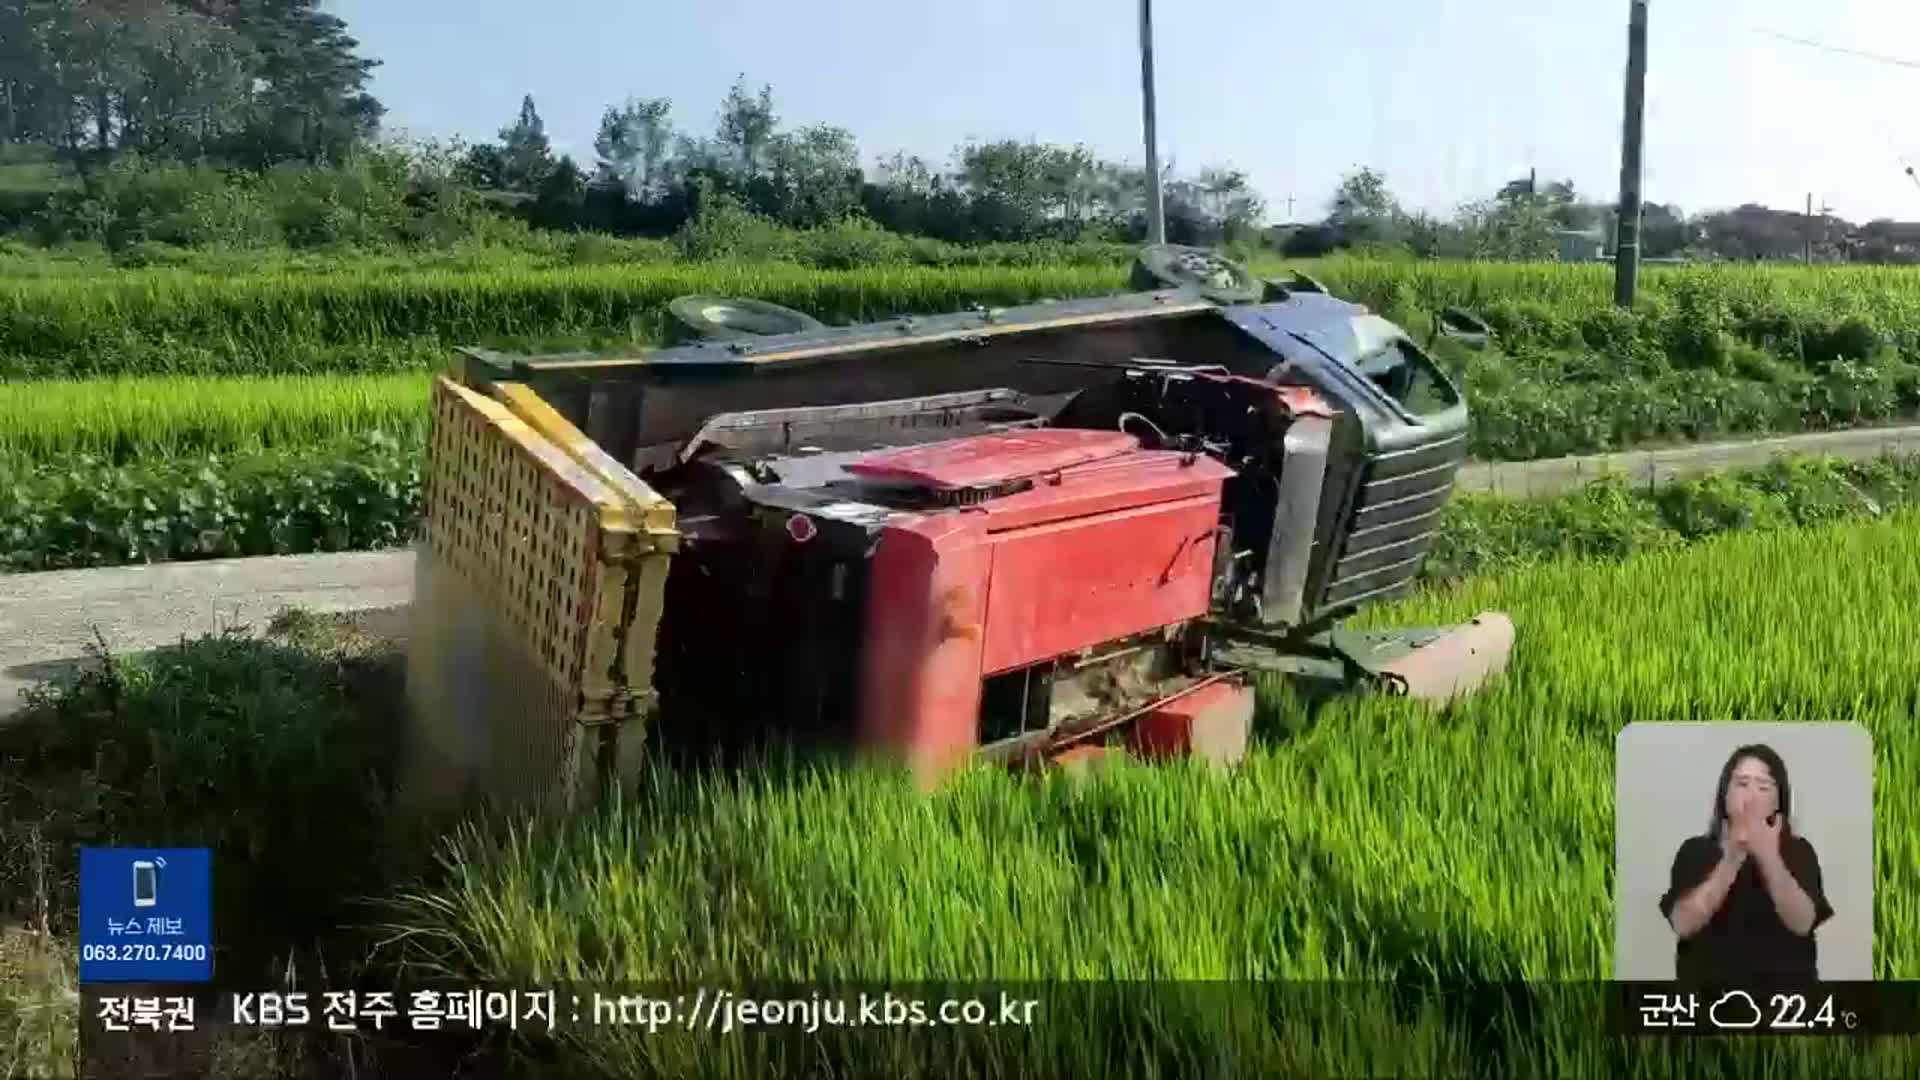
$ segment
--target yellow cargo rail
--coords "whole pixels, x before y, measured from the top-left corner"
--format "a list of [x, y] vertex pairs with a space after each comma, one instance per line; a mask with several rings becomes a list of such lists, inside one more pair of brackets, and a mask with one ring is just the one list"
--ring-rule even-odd
[[669, 562], [679, 543], [673, 507], [523, 384], [496, 383], [484, 394], [441, 376], [432, 390], [433, 429], [425, 478], [427, 521], [418, 551], [408, 681], [413, 713], [408, 793], [427, 805], [500, 801], [572, 808], [602, 783], [632, 775], [640, 764], [645, 722], [652, 705], [653, 653]]

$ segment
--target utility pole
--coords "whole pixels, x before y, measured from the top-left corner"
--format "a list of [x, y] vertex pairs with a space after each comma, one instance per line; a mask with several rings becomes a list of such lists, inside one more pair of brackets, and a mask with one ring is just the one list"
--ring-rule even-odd
[[1805, 265], [1811, 266], [1813, 259], [1813, 193], [1808, 193], [1806, 197], [1806, 229], [1804, 243], [1804, 253], [1803, 260]]
[[1153, 57], [1152, 0], [1140, 0], [1140, 44], [1142, 95], [1147, 191], [1148, 243], [1165, 244], [1164, 210], [1156, 136], [1156, 108]]
[[[1806, 234], [1804, 254], [1805, 265], [1813, 264], [1814, 251], [1815, 211], [1812, 192], [1806, 197]], [[1822, 242], [1826, 242], [1828, 228], [1827, 217], [1833, 208], [1823, 202], [1817, 211], [1820, 217], [1819, 226]]]
[[1642, 164], [1647, 46], [1648, 0], [1631, 0], [1624, 107], [1620, 199], [1617, 227], [1615, 301], [1618, 306], [1630, 308], [1634, 303], [1640, 259], [1640, 230], [1642, 211]]

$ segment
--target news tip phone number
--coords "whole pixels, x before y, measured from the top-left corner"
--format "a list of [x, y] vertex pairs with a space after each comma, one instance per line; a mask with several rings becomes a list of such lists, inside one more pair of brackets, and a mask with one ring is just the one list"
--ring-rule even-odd
[[148, 963], [172, 961], [205, 961], [208, 957], [208, 948], [205, 944], [143, 943], [91, 944], [82, 945], [82, 960], [88, 962], [107, 962]]

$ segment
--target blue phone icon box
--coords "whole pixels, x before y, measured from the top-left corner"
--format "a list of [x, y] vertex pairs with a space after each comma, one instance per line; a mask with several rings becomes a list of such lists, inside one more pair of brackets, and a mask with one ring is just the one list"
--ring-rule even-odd
[[211, 859], [207, 848], [87, 848], [81, 848], [80, 883], [80, 978], [82, 982], [207, 982], [212, 978]]

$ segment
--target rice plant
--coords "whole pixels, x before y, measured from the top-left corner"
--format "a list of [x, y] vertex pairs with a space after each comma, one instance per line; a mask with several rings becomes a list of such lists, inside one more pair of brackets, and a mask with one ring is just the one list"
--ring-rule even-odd
[[457, 344], [619, 348], [658, 342], [666, 303], [675, 296], [696, 293], [758, 297], [840, 322], [1112, 291], [1124, 286], [1125, 270], [1111, 267], [899, 267], [825, 272], [798, 266], [676, 265], [467, 272], [276, 274], [221, 278], [175, 273], [127, 273], [83, 281], [0, 280], [0, 379], [121, 375], [359, 372], [424, 369], [440, 364]]
[[78, 454], [124, 462], [141, 456], [304, 447], [378, 430], [418, 443], [426, 427], [429, 380], [422, 374], [361, 376], [153, 377], [0, 383], [0, 456], [50, 462]]
[[848, 1075], [1024, 1075], [1086, 1065], [1165, 1075], [1330, 1074], [1685, 1076], [1698, 1074], [1868, 1076], [1913, 1069], [1915, 1044], [1625, 1040], [1605, 1034], [1602, 989], [1612, 965], [1613, 749], [1616, 732], [1633, 720], [1857, 720], [1875, 735], [1876, 978], [1920, 977], [1920, 832], [1903, 809], [1920, 750], [1913, 728], [1920, 669], [1903, 613], [1920, 592], [1920, 517], [1909, 513], [1869, 524], [1749, 534], [1625, 561], [1532, 566], [1375, 613], [1368, 622], [1421, 623], [1503, 607], [1522, 633], [1512, 670], [1499, 686], [1438, 713], [1380, 697], [1342, 702], [1308, 720], [1282, 694], [1271, 703], [1277, 722], [1239, 774], [1221, 780], [1195, 768], [1120, 766], [1079, 782], [973, 771], [928, 797], [887, 773], [778, 768], [730, 781], [661, 774], [596, 817], [521, 827], [504, 838], [475, 826], [447, 845], [443, 885], [402, 899], [397, 920], [417, 955], [451, 976], [523, 985], [678, 988], [1018, 988], [1051, 1003], [1052, 1022], [1022, 1029], [824, 1030], [805, 1039], [563, 1024], [571, 1050], [609, 1075], [737, 1075], [810, 1061]]
[[[1872, 268], [1651, 267], [1639, 308], [1629, 314], [1611, 307], [1604, 267], [1365, 260], [1341, 257], [1309, 265], [1338, 294], [1387, 313], [1427, 339], [1435, 310], [1456, 305], [1481, 311], [1497, 331], [1495, 351], [1447, 355], [1474, 402], [1473, 452], [1485, 459], [1526, 459], [1651, 444], [1886, 422], [1920, 413], [1920, 273]], [[0, 278], [0, 380], [211, 374], [247, 375], [429, 371], [445, 364], [458, 344], [477, 344], [517, 351], [632, 350], [660, 342], [666, 302], [686, 292], [759, 297], [838, 323], [1120, 291], [1128, 286], [1124, 267], [1100, 265], [873, 266], [851, 270], [717, 263], [543, 267], [509, 264], [478, 269], [348, 269], [213, 276], [174, 271], [136, 271], [54, 279]]]

